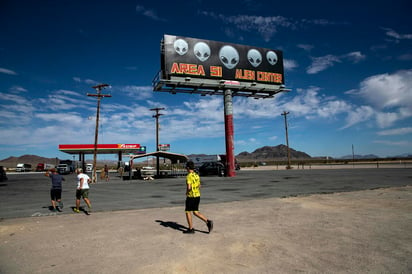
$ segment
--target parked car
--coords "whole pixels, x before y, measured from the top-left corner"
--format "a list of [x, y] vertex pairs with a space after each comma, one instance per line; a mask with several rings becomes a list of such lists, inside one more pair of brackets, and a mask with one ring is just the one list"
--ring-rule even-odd
[[224, 165], [220, 162], [207, 162], [200, 166], [198, 170], [200, 176], [215, 175], [221, 176], [225, 176], [226, 172], [226, 169]]
[[32, 168], [31, 164], [18, 163], [16, 167], [16, 172], [28, 172], [32, 170]]
[[146, 166], [147, 167], [142, 167], [140, 170], [140, 176], [145, 180], [152, 180], [153, 178], [156, 174], [156, 169], [154, 167]]
[[60, 164], [57, 166], [57, 170], [59, 174], [71, 174], [69, 173], [73, 172], [70, 166], [66, 164]]
[[86, 172], [92, 172], [93, 170], [93, 164], [86, 164]]
[[8, 180], [8, 177], [7, 177], [5, 168], [2, 166], [0, 166], [0, 182], [2, 182]]
[[56, 165], [45, 163], [38, 163], [36, 168], [36, 172], [41, 172], [49, 170], [56, 167], [54, 166]]

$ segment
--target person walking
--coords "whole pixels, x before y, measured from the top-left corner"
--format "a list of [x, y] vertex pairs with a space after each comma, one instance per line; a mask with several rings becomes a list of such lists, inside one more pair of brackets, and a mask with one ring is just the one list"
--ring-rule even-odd
[[106, 182], [109, 181], [109, 169], [107, 165], [104, 166], [104, 171]]
[[88, 211], [85, 213], [90, 214], [91, 212], [91, 203], [88, 197], [89, 193], [89, 183], [91, 183], [91, 180], [89, 176], [83, 172], [82, 168], [77, 168], [76, 170], [77, 178], [76, 199], [76, 208], [73, 209], [74, 212], [79, 213], [80, 213], [80, 200], [82, 197], [88, 207]]
[[63, 203], [61, 199], [62, 189], [62, 181], [64, 181], [65, 180], [62, 175], [59, 174], [55, 168], [51, 169], [45, 173], [45, 176], [49, 177], [51, 179], [51, 183], [52, 185], [50, 190], [50, 194], [52, 207], [52, 211], [54, 212], [58, 211], [61, 212], [63, 208]]
[[186, 179], [186, 193], [185, 212], [188, 225], [188, 229], [182, 233], [192, 234], [196, 232], [193, 227], [192, 217], [192, 213], [197, 217], [203, 221], [204, 221], [207, 226], [209, 234], [213, 229], [213, 221], [209, 219], [200, 213], [199, 209], [200, 197], [200, 178], [198, 174], [194, 170], [194, 162], [190, 161], [186, 163], [186, 168], [188, 172]]

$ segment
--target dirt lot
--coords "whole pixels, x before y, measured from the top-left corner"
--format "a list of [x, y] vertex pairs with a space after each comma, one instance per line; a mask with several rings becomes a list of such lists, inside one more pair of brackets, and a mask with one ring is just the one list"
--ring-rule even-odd
[[215, 221], [215, 229], [211, 234], [207, 234], [205, 225], [196, 219], [195, 224], [196, 232], [193, 236], [184, 234], [180, 231], [187, 225], [181, 207], [107, 212], [98, 212], [91, 215], [75, 214], [2, 220], [0, 224], [0, 273], [7, 273], [172, 273], [294, 273], [298, 272], [313, 273], [412, 273], [412, 186], [401, 187], [289, 198], [276, 198], [202, 205], [202, 212]]

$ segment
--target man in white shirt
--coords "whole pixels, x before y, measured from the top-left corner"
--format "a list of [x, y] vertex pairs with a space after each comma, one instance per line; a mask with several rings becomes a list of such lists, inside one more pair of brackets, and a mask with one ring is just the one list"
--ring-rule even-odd
[[76, 199], [76, 208], [72, 210], [77, 213], [80, 213], [80, 200], [82, 197], [88, 207], [88, 211], [85, 213], [90, 214], [91, 210], [91, 205], [90, 201], [88, 197], [89, 191], [89, 184], [91, 181], [90, 177], [86, 174], [84, 174], [82, 169], [80, 168], [76, 168], [77, 178]]

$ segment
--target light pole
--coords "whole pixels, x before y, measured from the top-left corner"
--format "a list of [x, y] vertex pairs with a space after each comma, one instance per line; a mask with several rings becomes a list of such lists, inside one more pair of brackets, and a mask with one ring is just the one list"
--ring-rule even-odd
[[92, 183], [96, 183], [97, 179], [96, 172], [96, 163], [97, 153], [98, 135], [99, 119], [100, 109], [100, 102], [101, 98], [106, 97], [112, 97], [111, 95], [107, 94], [103, 94], [102, 95], [101, 90], [110, 86], [107, 84], [101, 84], [91, 87], [96, 90], [97, 94], [93, 94], [87, 93], [87, 96], [96, 97], [97, 99], [96, 123], [95, 132], [94, 147], [93, 168]]
[[287, 115], [290, 113], [285, 111], [280, 115], [284, 116], [285, 126], [286, 135], [287, 151], [288, 163], [286, 168], [289, 169], [291, 169], [290, 156], [290, 151], [288, 137], [288, 132], [287, 119]]
[[[159, 113], [160, 110], [164, 110], [166, 108], [152, 108], [151, 111], [155, 111], [157, 113], [151, 117], [156, 118], [156, 151], [159, 151], [159, 117], [164, 114]], [[156, 156], [156, 165], [157, 175], [158, 177], [160, 173], [159, 166], [159, 156]]]

